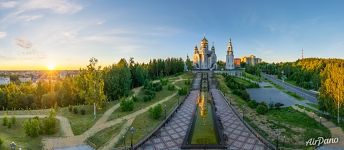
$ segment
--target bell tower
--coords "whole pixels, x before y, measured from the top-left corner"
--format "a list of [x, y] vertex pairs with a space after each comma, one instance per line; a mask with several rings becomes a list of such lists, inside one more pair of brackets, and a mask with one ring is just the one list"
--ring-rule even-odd
[[234, 57], [232, 43], [230, 38], [227, 48], [226, 61], [225, 69], [228, 70], [230, 70], [235, 69], [234, 64]]

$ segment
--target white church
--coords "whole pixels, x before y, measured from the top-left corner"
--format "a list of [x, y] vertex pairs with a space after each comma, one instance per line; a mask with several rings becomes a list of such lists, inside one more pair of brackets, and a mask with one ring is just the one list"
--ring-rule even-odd
[[[217, 68], [217, 57], [215, 53], [215, 49], [214, 44], [212, 45], [211, 50], [209, 50], [208, 45], [208, 41], [204, 36], [200, 43], [200, 47], [198, 50], [197, 44], [194, 49], [193, 62], [193, 68], [196, 70], [216, 70]], [[234, 57], [232, 43], [230, 38], [227, 48], [226, 60], [225, 69], [227, 70], [231, 70], [235, 69], [234, 61]]]

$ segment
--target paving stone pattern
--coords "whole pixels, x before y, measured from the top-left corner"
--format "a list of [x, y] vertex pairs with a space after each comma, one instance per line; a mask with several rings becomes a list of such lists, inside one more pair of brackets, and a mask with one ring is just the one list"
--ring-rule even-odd
[[195, 110], [196, 100], [199, 94], [199, 90], [195, 90], [190, 92], [189, 96], [185, 99], [185, 101], [179, 109], [174, 115], [169, 122], [165, 124], [165, 126], [161, 128], [155, 136], [150, 137], [150, 139], [145, 142], [139, 149], [149, 150], [166, 149], [180, 149], [181, 146], [184, 138], [186, 134], [188, 127], [192, 120], [192, 114], [193, 114]]
[[261, 150], [266, 149], [265, 145], [248, 129], [233, 111], [226, 103], [224, 98], [220, 91], [216, 89], [212, 89], [210, 90], [214, 98], [215, 106], [217, 110], [216, 113], [219, 117], [224, 128], [224, 134], [226, 134], [228, 138], [226, 142], [227, 148], [230, 149], [251, 150]]

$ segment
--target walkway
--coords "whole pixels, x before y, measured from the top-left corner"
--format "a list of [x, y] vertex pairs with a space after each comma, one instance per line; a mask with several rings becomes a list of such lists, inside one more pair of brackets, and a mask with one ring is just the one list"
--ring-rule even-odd
[[172, 117], [170, 121], [163, 127], [159, 130], [157, 135], [150, 137], [151, 138], [142, 145], [139, 149], [145, 150], [162, 149], [179, 149], [182, 144], [184, 138], [186, 134], [188, 127], [191, 122], [191, 117], [195, 110], [196, 100], [199, 94], [199, 90], [195, 90], [190, 92], [189, 96], [185, 99], [185, 101], [177, 111]]
[[227, 148], [232, 149], [254, 150], [261, 150], [266, 149], [264, 144], [248, 129], [234, 112], [232, 108], [228, 106], [225, 99], [219, 90], [215, 89], [211, 89], [210, 92], [212, 93], [217, 111], [216, 112], [219, 117], [224, 128], [224, 134], [228, 136], [228, 141], [226, 141], [227, 147]]

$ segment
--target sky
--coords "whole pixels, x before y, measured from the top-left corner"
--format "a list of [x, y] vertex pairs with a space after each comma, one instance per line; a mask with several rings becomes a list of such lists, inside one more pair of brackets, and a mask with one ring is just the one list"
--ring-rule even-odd
[[43, 69], [51, 68], [60, 69], [76, 69], [87, 65], [90, 58], [94, 57], [98, 59], [100, 65], [105, 66], [118, 62], [120, 58], [127, 58], [134, 57], [137, 62], [147, 62], [153, 58], [181, 57], [185, 59], [187, 54], [192, 58], [194, 47], [205, 35], [210, 44], [214, 43], [218, 60], [225, 60], [226, 48], [230, 37], [234, 48], [234, 56], [239, 58], [253, 54], [267, 62], [295, 61], [301, 57], [301, 49], [304, 49], [304, 57], [339, 58], [344, 58], [344, 8], [344, 1], [336, 0], [329, 1], [317, 0], [261, 0], [257, 1], [249, 0], [176, 0], [170, 1], [148, 0], [115, 0], [23, 0], [0, 0], [0, 70]]

